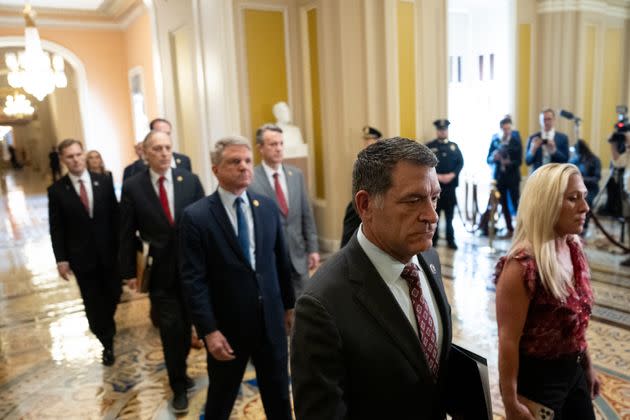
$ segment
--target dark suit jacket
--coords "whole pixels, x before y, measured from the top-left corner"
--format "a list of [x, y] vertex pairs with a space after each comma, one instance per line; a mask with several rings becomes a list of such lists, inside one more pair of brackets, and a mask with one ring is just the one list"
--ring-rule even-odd
[[[147, 169], [147, 163], [142, 159], [138, 159], [129, 165], [124, 168], [123, 177], [123, 181], [127, 180], [130, 177]], [[192, 172], [190, 157], [176, 152], [172, 152], [176, 163], [176, 168], [180, 169], [184, 169], [190, 172]]]
[[340, 245], [341, 249], [348, 243], [354, 234], [361, 223], [361, 220], [355, 209], [352, 200], [346, 208], [344, 216], [343, 224], [342, 237]]
[[[287, 217], [281, 217], [282, 223], [292, 265], [295, 271], [303, 275], [308, 274], [308, 254], [318, 251], [318, 239], [316, 227], [307, 192], [302, 172], [294, 166], [283, 164], [287, 184], [289, 213]], [[270, 184], [262, 165], [257, 165], [254, 170], [254, 179], [248, 191], [267, 196], [278, 204], [274, 186]]]
[[173, 286], [177, 277], [177, 227], [181, 219], [184, 208], [205, 196], [203, 189], [197, 176], [188, 171], [179, 169], [172, 169], [174, 193], [174, 215], [175, 225], [171, 226], [163, 210], [157, 194], [151, 182], [149, 169], [145, 169], [143, 173], [138, 174], [125, 181], [122, 188], [121, 207], [120, 250], [119, 256], [122, 278], [136, 278], [136, 231], [140, 232], [141, 239], [150, 243], [150, 254], [153, 258], [153, 264], [151, 272], [151, 291], [154, 292], [154, 287], [164, 290]]
[[[551, 155], [551, 162], [563, 163], [567, 163], [569, 158], [569, 140], [566, 134], [556, 131], [554, 137], [554, 141], [556, 144], [556, 152]], [[541, 132], [537, 132], [529, 137], [527, 146], [526, 161], [526, 165], [531, 165], [533, 170], [534, 170], [542, 166], [542, 157], [543, 159], [542, 147], [538, 148], [535, 153], [531, 153], [531, 147], [533, 139], [541, 136]]]
[[111, 178], [101, 174], [90, 173], [93, 195], [93, 218], [89, 217], [68, 175], [66, 175], [54, 183], [48, 188], [50, 233], [55, 257], [57, 262], [68, 261], [72, 270], [76, 272], [84, 272], [101, 267], [116, 268], [118, 217], [118, 205]]
[[418, 337], [390, 291], [361, 247], [355, 235], [347, 245], [327, 261], [315, 274], [305, 292], [297, 301], [294, 335], [291, 341], [291, 366], [295, 413], [297, 419], [444, 419], [447, 358], [451, 343], [450, 308], [442, 286], [439, 257], [433, 248], [419, 255], [418, 259], [435, 296], [443, 327], [438, 382], [433, 381]]
[[218, 191], [186, 208], [180, 224], [180, 253], [181, 273], [184, 289], [199, 338], [219, 329], [237, 353], [242, 348], [250, 349], [257, 338], [255, 324], [259, 317], [259, 307], [262, 303], [266, 334], [276, 343], [286, 343], [284, 327], [284, 311], [294, 307], [295, 297], [290, 278], [290, 265], [285, 247], [279, 211], [274, 202], [264, 196], [248, 193], [253, 213], [255, 237], [256, 272], [253, 270], [239, 246], [236, 235], [218, 193]]

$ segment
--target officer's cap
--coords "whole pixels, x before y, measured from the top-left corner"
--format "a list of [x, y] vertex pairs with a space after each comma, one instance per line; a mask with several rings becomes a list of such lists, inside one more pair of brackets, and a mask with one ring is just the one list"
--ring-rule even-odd
[[443, 130], [448, 129], [449, 124], [450, 126], [450, 121], [446, 119], [438, 119], [433, 122], [433, 125], [439, 130]]
[[379, 139], [382, 137], [382, 133], [378, 130], [374, 128], [369, 126], [365, 126], [362, 131], [363, 133], [363, 138], [366, 139]]

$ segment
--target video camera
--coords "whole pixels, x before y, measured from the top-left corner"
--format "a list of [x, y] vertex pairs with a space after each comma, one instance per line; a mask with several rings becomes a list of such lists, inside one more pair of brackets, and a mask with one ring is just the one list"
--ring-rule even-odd
[[618, 105], [616, 108], [617, 117], [617, 121], [615, 124], [615, 130], [611, 137], [608, 140], [608, 142], [615, 145], [619, 154], [623, 154], [626, 150], [626, 134], [630, 129], [630, 123], [628, 119], [628, 107], [624, 105]]

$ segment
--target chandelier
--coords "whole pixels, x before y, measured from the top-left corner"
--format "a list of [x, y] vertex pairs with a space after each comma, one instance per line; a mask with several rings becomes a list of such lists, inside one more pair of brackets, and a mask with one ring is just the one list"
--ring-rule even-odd
[[21, 88], [41, 101], [56, 88], [63, 88], [67, 86], [67, 78], [64, 71], [64, 61], [62, 57], [55, 54], [52, 58], [52, 68], [50, 54], [43, 51], [38, 31], [35, 25], [35, 13], [27, 2], [23, 12], [25, 21], [25, 50], [18, 53], [10, 52], [5, 54], [5, 62], [9, 70], [7, 79], [10, 86], [14, 88]]
[[34, 109], [31, 105], [30, 100], [26, 99], [26, 96], [22, 94], [16, 94], [7, 96], [3, 110], [4, 114], [10, 117], [18, 117], [18, 118], [31, 115], [34, 113]]

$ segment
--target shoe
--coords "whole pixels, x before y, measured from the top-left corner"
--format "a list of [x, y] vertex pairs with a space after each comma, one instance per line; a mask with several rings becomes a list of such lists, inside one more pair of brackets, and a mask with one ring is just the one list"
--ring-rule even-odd
[[102, 364], [105, 366], [110, 366], [114, 365], [115, 361], [115, 358], [114, 353], [112, 348], [107, 348], [103, 350], [102, 357]]
[[185, 382], [185, 386], [186, 390], [189, 390], [195, 387], [195, 381], [191, 378], [187, 376]]
[[186, 414], [188, 411], [188, 399], [186, 391], [182, 391], [174, 394], [172, 402], [172, 406], [174, 414]]
[[458, 247], [455, 242], [448, 242], [447, 246], [449, 249], [456, 250], [458, 249]]

